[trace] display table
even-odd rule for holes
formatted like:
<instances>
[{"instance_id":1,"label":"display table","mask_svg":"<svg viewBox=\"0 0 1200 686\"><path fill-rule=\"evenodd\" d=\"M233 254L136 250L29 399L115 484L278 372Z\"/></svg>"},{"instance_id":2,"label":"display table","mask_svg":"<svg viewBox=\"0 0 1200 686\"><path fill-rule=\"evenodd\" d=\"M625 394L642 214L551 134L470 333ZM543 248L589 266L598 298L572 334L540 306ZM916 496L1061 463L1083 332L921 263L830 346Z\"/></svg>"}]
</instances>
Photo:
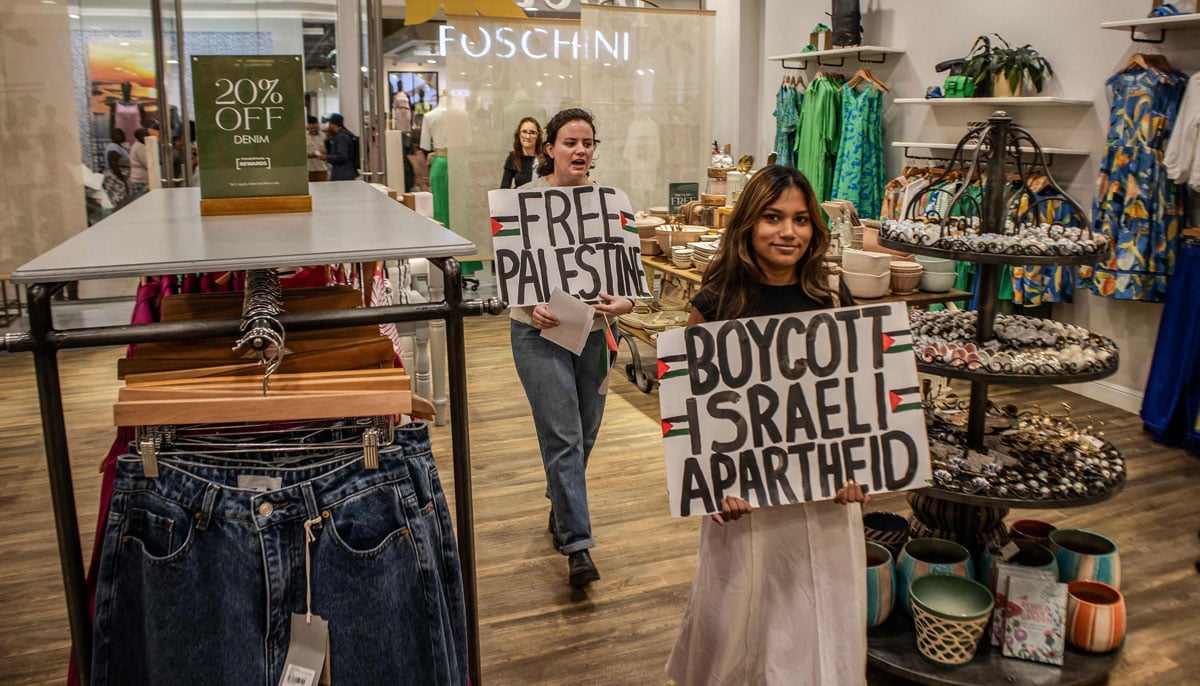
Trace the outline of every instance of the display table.
<instances>
[{"instance_id":1,"label":"display table","mask_svg":"<svg viewBox=\"0 0 1200 686\"><path fill-rule=\"evenodd\" d=\"M986 684L1018 684L1022 686L1080 686L1103 682L1111 669L1119 663L1122 647L1105 654L1090 654L1069 647L1065 653L1063 666L1048 665L1004 656L999 648L991 646L986 636L972 661L959 667L942 667L925 660L917 649L914 624L897 609L885 623L868 631L868 662L876 668L918 683L942 686L980 686Z\"/></svg>"},{"instance_id":2,"label":"display table","mask_svg":"<svg viewBox=\"0 0 1200 686\"><path fill-rule=\"evenodd\" d=\"M313 211L283 215L199 216L199 188L172 188L153 191L15 271L11 281L27 284L30 331L3 335L4 350L33 352L49 475L72 639L81 683L87 683L91 659L91 621L71 475L57 357L59 349L136 343L229 337L231 344L240 333L242 318L56 330L54 325L50 299L66 282L76 280L427 257L445 274L445 296L442 302L281 315L277 320L288 332L440 319L446 321L457 535L463 574L471 681L481 684L474 565L473 528L463 316L500 313L505 305L498 300L463 300L458 264L452 256L474 253L474 244L410 210L358 180L310 184Z\"/></svg>"}]
</instances>

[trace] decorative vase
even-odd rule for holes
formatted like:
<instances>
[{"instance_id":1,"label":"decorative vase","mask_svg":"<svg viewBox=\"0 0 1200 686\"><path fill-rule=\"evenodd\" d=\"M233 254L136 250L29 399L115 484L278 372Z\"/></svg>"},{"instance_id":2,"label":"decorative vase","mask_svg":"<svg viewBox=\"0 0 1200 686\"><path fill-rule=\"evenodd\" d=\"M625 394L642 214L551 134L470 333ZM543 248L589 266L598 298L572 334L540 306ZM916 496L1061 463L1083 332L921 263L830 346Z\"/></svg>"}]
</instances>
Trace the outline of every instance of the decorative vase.
<instances>
[{"instance_id":1,"label":"decorative vase","mask_svg":"<svg viewBox=\"0 0 1200 686\"><path fill-rule=\"evenodd\" d=\"M1008 80L1004 75L998 74L992 76L993 86L993 90L992 97L1023 97L1024 82L1026 80L1022 77L1015 89L1011 88Z\"/></svg>"},{"instance_id":2,"label":"decorative vase","mask_svg":"<svg viewBox=\"0 0 1200 686\"><path fill-rule=\"evenodd\" d=\"M1082 650L1095 653L1109 652L1119 646L1124 639L1126 623L1126 608L1122 594L1114 587L1100 582L1081 580L1068 583L1068 594L1066 639L1072 645Z\"/></svg>"},{"instance_id":3,"label":"decorative vase","mask_svg":"<svg viewBox=\"0 0 1200 686\"><path fill-rule=\"evenodd\" d=\"M1055 554L1047 548L1033 541L1017 539L1010 539L993 543L986 547L976 566L976 580L983 584L994 594L997 590L996 585L999 571L1004 567L1018 567L1050 570L1057 578L1058 570ZM1018 547L1019 551L1006 561L998 559L1004 546L1010 541Z\"/></svg>"},{"instance_id":4,"label":"decorative vase","mask_svg":"<svg viewBox=\"0 0 1200 686\"><path fill-rule=\"evenodd\" d=\"M952 667L970 662L974 656L989 620L994 604L993 596L984 586L967 578L949 575L932 574L914 580L909 593L916 630L918 650L923 657L938 666Z\"/></svg>"},{"instance_id":5,"label":"decorative vase","mask_svg":"<svg viewBox=\"0 0 1200 686\"><path fill-rule=\"evenodd\" d=\"M1013 522L1010 527L1010 536L1014 539L1030 540L1045 546L1049 547L1049 534L1056 530L1055 526L1047 522L1033 519L1021 519Z\"/></svg>"},{"instance_id":6,"label":"decorative vase","mask_svg":"<svg viewBox=\"0 0 1200 686\"><path fill-rule=\"evenodd\" d=\"M1096 533L1080 529L1060 529L1049 534L1050 548L1054 551L1058 564L1060 581L1090 580L1105 583L1119 590L1121 581L1121 573L1119 553L1117 546L1113 541Z\"/></svg>"},{"instance_id":7,"label":"decorative vase","mask_svg":"<svg viewBox=\"0 0 1200 686\"><path fill-rule=\"evenodd\" d=\"M905 518L900 515L889 512L869 512L863 514L864 535L866 539L887 548L893 557L897 556L908 539L908 523Z\"/></svg>"},{"instance_id":8,"label":"decorative vase","mask_svg":"<svg viewBox=\"0 0 1200 686\"><path fill-rule=\"evenodd\" d=\"M911 613L910 586L916 579L931 574L944 574L960 576L971 580L971 557L969 551L961 545L948 540L933 538L917 538L908 541L902 549L897 562L897 593L901 601L900 605L903 610Z\"/></svg>"},{"instance_id":9,"label":"decorative vase","mask_svg":"<svg viewBox=\"0 0 1200 686\"><path fill-rule=\"evenodd\" d=\"M887 620L893 610L895 595L895 573L892 555L885 546L869 541L866 543L867 575L867 620L868 628L874 628Z\"/></svg>"}]
</instances>

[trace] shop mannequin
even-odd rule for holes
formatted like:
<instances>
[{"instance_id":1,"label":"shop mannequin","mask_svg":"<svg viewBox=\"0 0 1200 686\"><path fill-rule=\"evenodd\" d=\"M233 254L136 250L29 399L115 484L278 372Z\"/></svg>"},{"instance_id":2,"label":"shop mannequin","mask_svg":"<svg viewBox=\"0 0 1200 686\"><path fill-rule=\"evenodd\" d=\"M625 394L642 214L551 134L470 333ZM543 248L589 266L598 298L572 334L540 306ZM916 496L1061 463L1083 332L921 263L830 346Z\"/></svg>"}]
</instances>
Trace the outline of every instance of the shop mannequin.
<instances>
[{"instance_id":1,"label":"shop mannequin","mask_svg":"<svg viewBox=\"0 0 1200 686\"><path fill-rule=\"evenodd\" d=\"M448 92L443 91L439 95L437 106L426 114L422 125L420 147L430 153L430 184L434 199L434 218L449 228L448 172L447 155L448 148L452 145L457 149L470 145L471 137L469 116L465 110L454 107L453 98Z\"/></svg>"},{"instance_id":2,"label":"shop mannequin","mask_svg":"<svg viewBox=\"0 0 1200 686\"><path fill-rule=\"evenodd\" d=\"M402 89L398 89L394 95L392 101L392 127L394 130L409 131L412 125L412 112L408 95Z\"/></svg>"},{"instance_id":3,"label":"shop mannequin","mask_svg":"<svg viewBox=\"0 0 1200 686\"><path fill-rule=\"evenodd\" d=\"M143 105L131 97L132 86L131 82L122 82L121 87L121 99L111 99L109 103L109 129L119 129L125 133L123 147L129 149L135 139L135 133L138 129L143 127L144 115Z\"/></svg>"}]
</instances>

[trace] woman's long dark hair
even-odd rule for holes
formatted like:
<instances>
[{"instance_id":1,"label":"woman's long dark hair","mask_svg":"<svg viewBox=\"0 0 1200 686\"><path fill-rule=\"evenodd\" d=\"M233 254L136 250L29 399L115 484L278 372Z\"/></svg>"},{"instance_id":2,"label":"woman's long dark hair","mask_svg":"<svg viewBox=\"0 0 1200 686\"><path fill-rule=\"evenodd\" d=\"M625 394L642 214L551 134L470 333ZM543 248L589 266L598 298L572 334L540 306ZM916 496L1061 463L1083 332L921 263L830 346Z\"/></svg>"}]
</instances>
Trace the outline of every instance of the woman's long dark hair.
<instances>
[{"instance_id":1,"label":"woman's long dark hair","mask_svg":"<svg viewBox=\"0 0 1200 686\"><path fill-rule=\"evenodd\" d=\"M539 146L539 160L536 173L540 177L548 176L554 172L553 159L545 151L545 144L553 146L556 141L559 130L569 122L579 120L585 121L593 131L593 139L596 133L594 121L590 112L579 108L570 108L561 111L554 115L547 124L545 131L546 138L545 142Z\"/></svg>"},{"instance_id":2,"label":"woman's long dark hair","mask_svg":"<svg viewBox=\"0 0 1200 686\"><path fill-rule=\"evenodd\" d=\"M508 159L509 167L515 170L520 171L522 167L521 163L524 153L520 135L521 129L526 122L530 122L534 124L538 132L536 143L534 146L534 157L537 158L543 146L543 132L541 126L535 118L531 117L524 117L519 123L513 135L513 149Z\"/></svg>"},{"instance_id":3,"label":"woman's long dark hair","mask_svg":"<svg viewBox=\"0 0 1200 686\"><path fill-rule=\"evenodd\" d=\"M707 293L716 303L716 319L721 320L747 316L756 306L757 283L765 282L765 276L753 247L754 229L766 210L789 188L797 188L804 196L812 225L812 236L805 253L796 266L798 281L807 295L817 301L830 305L834 304L829 281L829 272L822 259L830 243L830 236L811 185L805 176L795 168L772 164L756 172L747 184L735 206L721 244L712 262L704 273L699 293Z\"/></svg>"}]
</instances>

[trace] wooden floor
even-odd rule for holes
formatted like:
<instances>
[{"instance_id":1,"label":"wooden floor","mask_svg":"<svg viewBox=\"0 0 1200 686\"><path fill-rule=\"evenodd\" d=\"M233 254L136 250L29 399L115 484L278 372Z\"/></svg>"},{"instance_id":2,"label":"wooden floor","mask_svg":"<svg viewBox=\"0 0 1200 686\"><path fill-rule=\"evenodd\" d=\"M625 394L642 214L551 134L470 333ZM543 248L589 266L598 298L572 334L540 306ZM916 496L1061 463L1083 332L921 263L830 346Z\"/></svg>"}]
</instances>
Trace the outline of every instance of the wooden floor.
<instances>
[{"instance_id":1,"label":"wooden floor","mask_svg":"<svg viewBox=\"0 0 1200 686\"><path fill-rule=\"evenodd\" d=\"M664 684L663 665L673 644L694 569L698 520L672 520L667 511L656 394L645 395L614 374L604 425L588 472L596 548L593 553L603 579L582 593L566 586L566 560L552 550L546 527L547 506L533 425L510 359L506 318L468 321L469 386L483 667L485 684ZM999 398L1024 405L1070 401L1077 417L1090 414L1125 455L1131 480L1122 494L1098 506L1069 510L1026 512L1062 527L1087 527L1110 535L1121 547L1130 629L1122 664L1112 677L1111 684L1179 684L1200 682L1200 578L1192 564L1200 555L1200 459L1147 441L1135 416L1056 389L996 391ZM0 684L61 684L65 676L68 634L30 355L0 355L0 430L4 435L0 471ZM98 463L113 439L110 405L115 398L115 362L119 349L65 351L60 356L74 477L85 556L90 552L99 488ZM449 429L436 430L435 444L448 494L452 496ZM870 507L908 513L902 495L877 498ZM873 684L897 683L887 676L873 675Z\"/></svg>"}]
</instances>

